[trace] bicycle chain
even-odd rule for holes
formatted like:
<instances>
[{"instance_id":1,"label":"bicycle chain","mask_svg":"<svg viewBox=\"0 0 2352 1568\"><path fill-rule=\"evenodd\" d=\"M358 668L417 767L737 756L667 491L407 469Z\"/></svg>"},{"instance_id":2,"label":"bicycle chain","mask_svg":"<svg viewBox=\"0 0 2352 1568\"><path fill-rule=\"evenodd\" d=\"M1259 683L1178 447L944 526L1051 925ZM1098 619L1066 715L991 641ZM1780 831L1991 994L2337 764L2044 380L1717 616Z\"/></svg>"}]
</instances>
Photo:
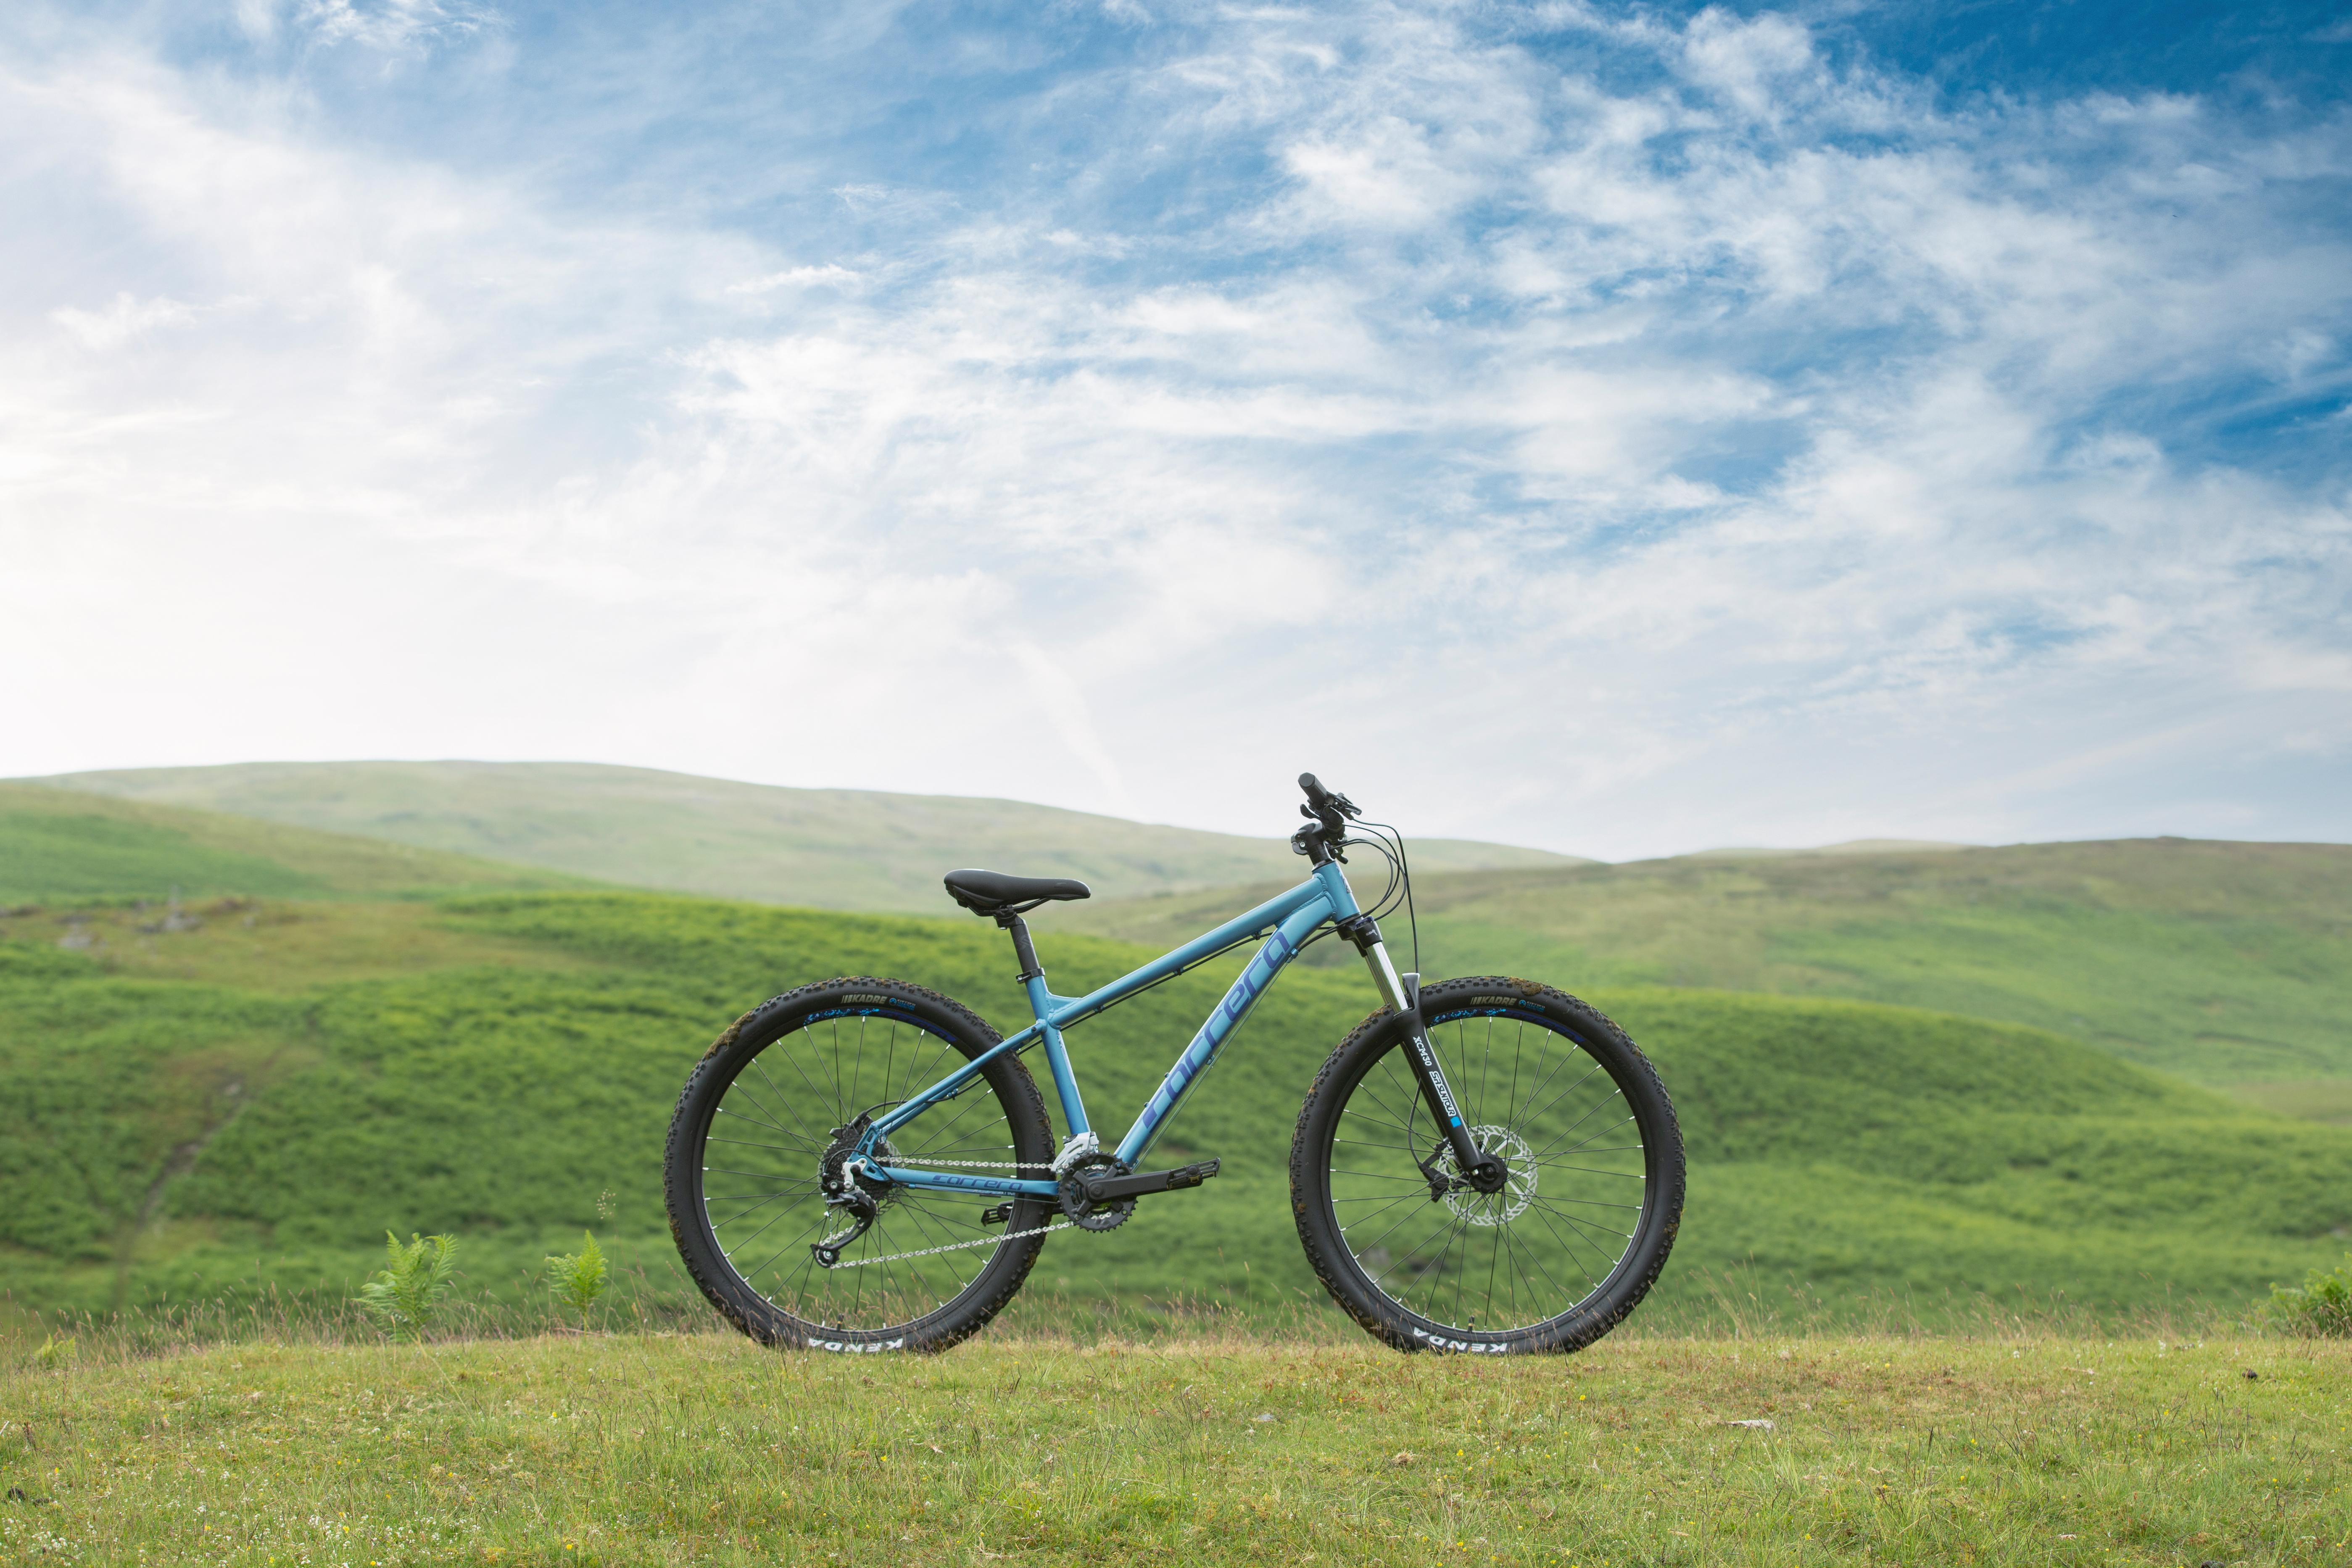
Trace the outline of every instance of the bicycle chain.
<instances>
[{"instance_id":1,"label":"bicycle chain","mask_svg":"<svg viewBox=\"0 0 2352 1568\"><path fill-rule=\"evenodd\" d=\"M951 1243L929 1248L838 1261L831 1267L837 1268L861 1267L983 1246L994 1246L1003 1241L1078 1227L1066 1220L1026 1230ZM1015 1163L940 1160L909 1156L909 1165L952 1167L956 1168L1051 1171L1050 1163Z\"/></svg>"},{"instance_id":2,"label":"bicycle chain","mask_svg":"<svg viewBox=\"0 0 2352 1568\"><path fill-rule=\"evenodd\" d=\"M832 1266L835 1268L861 1267L955 1250L998 1244L1005 1240L1015 1239L1077 1227L1069 1221L1064 1221L1018 1232L1008 1232L1002 1236L979 1237L929 1248L855 1259L844 1259Z\"/></svg>"}]
</instances>

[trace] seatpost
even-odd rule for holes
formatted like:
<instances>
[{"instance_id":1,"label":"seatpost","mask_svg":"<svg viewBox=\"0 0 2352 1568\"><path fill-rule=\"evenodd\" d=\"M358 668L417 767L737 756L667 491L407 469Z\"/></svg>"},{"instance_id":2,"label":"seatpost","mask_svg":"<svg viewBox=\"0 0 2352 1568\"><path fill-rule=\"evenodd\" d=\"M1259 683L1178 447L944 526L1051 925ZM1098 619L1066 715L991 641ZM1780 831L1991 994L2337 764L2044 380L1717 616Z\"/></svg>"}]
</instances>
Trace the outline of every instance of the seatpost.
<instances>
[{"instance_id":1,"label":"seatpost","mask_svg":"<svg viewBox=\"0 0 2352 1568\"><path fill-rule=\"evenodd\" d=\"M1043 978L1043 973L1029 931L1019 910L998 912L994 917L999 926L1011 931L1017 960L1021 966L1017 979L1025 985L1031 980Z\"/></svg>"},{"instance_id":2,"label":"seatpost","mask_svg":"<svg viewBox=\"0 0 2352 1568\"><path fill-rule=\"evenodd\" d=\"M1042 1038L1068 1131L1059 1159L1066 1162L1099 1147L1090 1127L1060 1031L1051 1020L1052 1000L1030 933L1022 915L1038 905L1032 903L997 910L992 918L1011 934L1021 970L1018 978L1027 994Z\"/></svg>"}]
</instances>

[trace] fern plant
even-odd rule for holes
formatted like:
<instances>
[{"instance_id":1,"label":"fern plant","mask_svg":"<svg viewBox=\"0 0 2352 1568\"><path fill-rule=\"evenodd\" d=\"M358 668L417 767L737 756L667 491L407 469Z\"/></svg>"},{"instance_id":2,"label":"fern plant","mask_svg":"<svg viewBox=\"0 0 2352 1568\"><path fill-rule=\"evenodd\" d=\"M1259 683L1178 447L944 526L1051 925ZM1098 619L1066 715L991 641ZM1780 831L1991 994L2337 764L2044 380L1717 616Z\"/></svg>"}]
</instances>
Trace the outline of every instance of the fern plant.
<instances>
[{"instance_id":1,"label":"fern plant","mask_svg":"<svg viewBox=\"0 0 2352 1568\"><path fill-rule=\"evenodd\" d=\"M386 1232L387 1264L363 1282L355 1304L383 1327L395 1342L415 1342L436 1315L455 1277L455 1239L449 1236L413 1237L408 1244L401 1244L394 1233Z\"/></svg>"},{"instance_id":2,"label":"fern plant","mask_svg":"<svg viewBox=\"0 0 2352 1568\"><path fill-rule=\"evenodd\" d=\"M2348 1255L2344 1263L2333 1270L2310 1269L2302 1288L2273 1287L2271 1300L2261 1309L2264 1320L2283 1331L2303 1337L2352 1338L2352 1255Z\"/></svg>"},{"instance_id":3,"label":"fern plant","mask_svg":"<svg viewBox=\"0 0 2352 1568\"><path fill-rule=\"evenodd\" d=\"M577 1254L546 1257L545 1263L549 1282L558 1300L579 1313L583 1329L589 1313L606 1288L609 1274L606 1261L593 1234L583 1232L583 1248Z\"/></svg>"}]
</instances>

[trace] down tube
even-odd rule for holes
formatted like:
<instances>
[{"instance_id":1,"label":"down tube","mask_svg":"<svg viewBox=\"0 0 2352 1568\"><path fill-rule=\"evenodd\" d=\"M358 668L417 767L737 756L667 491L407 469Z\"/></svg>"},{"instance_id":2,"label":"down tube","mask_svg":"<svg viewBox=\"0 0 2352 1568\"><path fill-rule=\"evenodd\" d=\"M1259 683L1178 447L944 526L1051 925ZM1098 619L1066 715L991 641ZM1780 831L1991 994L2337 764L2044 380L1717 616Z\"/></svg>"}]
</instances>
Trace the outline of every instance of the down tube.
<instances>
[{"instance_id":1,"label":"down tube","mask_svg":"<svg viewBox=\"0 0 2352 1568\"><path fill-rule=\"evenodd\" d=\"M1281 970L1295 957L1306 938L1334 911L1328 897L1315 899L1286 919L1268 937L1158 1087L1117 1150L1117 1157L1133 1170L1233 1034Z\"/></svg>"}]
</instances>

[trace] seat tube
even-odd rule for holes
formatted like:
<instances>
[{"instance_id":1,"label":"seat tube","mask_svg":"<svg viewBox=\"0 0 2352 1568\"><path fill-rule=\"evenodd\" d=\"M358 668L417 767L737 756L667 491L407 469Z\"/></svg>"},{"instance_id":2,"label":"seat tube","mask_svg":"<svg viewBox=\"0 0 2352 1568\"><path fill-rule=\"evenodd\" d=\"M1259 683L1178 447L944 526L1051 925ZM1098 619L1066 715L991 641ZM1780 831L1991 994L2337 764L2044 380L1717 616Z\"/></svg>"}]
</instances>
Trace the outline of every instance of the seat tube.
<instances>
[{"instance_id":1,"label":"seat tube","mask_svg":"<svg viewBox=\"0 0 2352 1568\"><path fill-rule=\"evenodd\" d=\"M1046 1058L1064 1113L1069 1137L1074 1139L1090 1130L1061 1033L1049 1020L1050 996L1044 975L1034 973L1023 977L1033 1011L1040 1028Z\"/></svg>"}]
</instances>

